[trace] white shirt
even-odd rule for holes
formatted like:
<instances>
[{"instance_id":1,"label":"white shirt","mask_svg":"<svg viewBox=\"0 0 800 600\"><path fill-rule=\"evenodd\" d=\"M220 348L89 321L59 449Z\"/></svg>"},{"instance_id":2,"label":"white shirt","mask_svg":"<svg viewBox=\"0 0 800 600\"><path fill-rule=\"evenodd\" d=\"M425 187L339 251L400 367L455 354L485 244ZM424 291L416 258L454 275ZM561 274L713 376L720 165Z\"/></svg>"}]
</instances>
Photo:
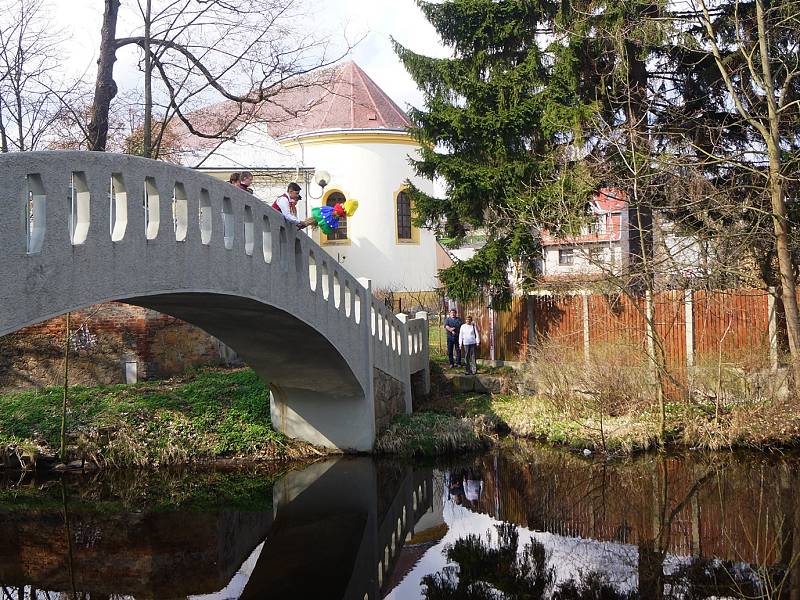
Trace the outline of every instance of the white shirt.
<instances>
[{"instance_id":1,"label":"white shirt","mask_svg":"<svg viewBox=\"0 0 800 600\"><path fill-rule=\"evenodd\" d=\"M479 344L480 342L476 326L474 323L470 324L464 323L459 330L459 345L466 345Z\"/></svg>"},{"instance_id":2,"label":"white shirt","mask_svg":"<svg viewBox=\"0 0 800 600\"><path fill-rule=\"evenodd\" d=\"M300 223L300 219L299 219L293 214L292 214L290 202L288 196L285 194L283 194L277 198L275 202L277 205L280 211L287 220L293 223Z\"/></svg>"}]
</instances>

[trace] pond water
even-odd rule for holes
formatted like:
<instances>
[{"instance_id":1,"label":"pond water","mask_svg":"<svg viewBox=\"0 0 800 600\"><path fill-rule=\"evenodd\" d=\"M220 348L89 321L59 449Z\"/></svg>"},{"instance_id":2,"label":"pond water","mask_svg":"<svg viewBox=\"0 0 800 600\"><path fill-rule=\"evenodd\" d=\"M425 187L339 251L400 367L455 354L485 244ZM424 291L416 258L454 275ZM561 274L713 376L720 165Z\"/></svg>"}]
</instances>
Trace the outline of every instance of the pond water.
<instances>
[{"instance_id":1,"label":"pond water","mask_svg":"<svg viewBox=\"0 0 800 600\"><path fill-rule=\"evenodd\" d=\"M616 462L606 462L540 446L511 444L487 454L446 462L426 463L342 457L281 473L254 467L231 470L127 471L45 478L0 474L0 600L38 598L175 598L212 599L289 598L374 600L520 598L599 599L800 598L800 460L792 456L740 455L652 455Z\"/></svg>"}]
</instances>

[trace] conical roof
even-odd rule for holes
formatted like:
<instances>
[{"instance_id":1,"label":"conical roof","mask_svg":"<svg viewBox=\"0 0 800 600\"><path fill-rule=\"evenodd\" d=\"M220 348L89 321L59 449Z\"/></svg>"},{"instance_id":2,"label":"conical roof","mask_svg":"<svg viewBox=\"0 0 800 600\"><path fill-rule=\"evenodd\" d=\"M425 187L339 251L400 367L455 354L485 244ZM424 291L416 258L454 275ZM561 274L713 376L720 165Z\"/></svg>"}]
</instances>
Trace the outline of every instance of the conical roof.
<instances>
[{"instance_id":1,"label":"conical roof","mask_svg":"<svg viewBox=\"0 0 800 600\"><path fill-rule=\"evenodd\" d=\"M406 113L354 62L348 61L320 74L312 85L305 87L293 87L271 99L273 108L282 107L285 111L285 120L275 114L269 114L269 129L274 136L279 138L321 131L377 129L404 130L411 125Z\"/></svg>"},{"instance_id":2,"label":"conical roof","mask_svg":"<svg viewBox=\"0 0 800 600\"><path fill-rule=\"evenodd\" d=\"M282 88L262 103L244 105L228 100L196 110L190 116L198 130L212 132L228 130L236 133L235 138L220 145L219 140L193 136L182 123L175 124L176 137L182 139L185 152L183 163L195 166L201 161L204 167L211 168L216 165L212 157L204 158L209 153L222 157L226 166L242 165L255 168L254 161L284 164L286 157L273 156L274 141L318 132L380 130L401 132L406 130L411 124L406 114L354 61L348 61L329 68L292 78L281 84ZM249 148L239 148L245 138L254 138L245 144Z\"/></svg>"}]
</instances>

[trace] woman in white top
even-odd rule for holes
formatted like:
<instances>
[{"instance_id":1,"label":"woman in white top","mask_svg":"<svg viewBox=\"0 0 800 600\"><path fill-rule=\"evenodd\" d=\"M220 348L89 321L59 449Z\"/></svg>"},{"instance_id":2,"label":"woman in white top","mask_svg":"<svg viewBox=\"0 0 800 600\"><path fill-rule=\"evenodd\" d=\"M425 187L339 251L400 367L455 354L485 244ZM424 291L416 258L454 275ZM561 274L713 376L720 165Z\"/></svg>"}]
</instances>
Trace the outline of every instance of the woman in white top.
<instances>
[{"instance_id":1,"label":"woman in white top","mask_svg":"<svg viewBox=\"0 0 800 600\"><path fill-rule=\"evenodd\" d=\"M459 346L463 348L462 355L464 357L465 365L467 374L475 374L477 371L477 347L480 342L479 333L471 315L466 315L466 322L459 328Z\"/></svg>"}]
</instances>

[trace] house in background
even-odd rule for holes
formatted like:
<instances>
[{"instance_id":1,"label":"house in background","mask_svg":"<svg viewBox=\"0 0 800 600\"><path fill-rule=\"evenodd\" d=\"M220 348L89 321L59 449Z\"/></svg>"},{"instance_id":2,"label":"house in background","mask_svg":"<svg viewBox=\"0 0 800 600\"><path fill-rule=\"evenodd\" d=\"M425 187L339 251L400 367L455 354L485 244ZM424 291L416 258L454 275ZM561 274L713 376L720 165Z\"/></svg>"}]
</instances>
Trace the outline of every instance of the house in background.
<instances>
[{"instance_id":1,"label":"house in background","mask_svg":"<svg viewBox=\"0 0 800 600\"><path fill-rule=\"evenodd\" d=\"M620 274L641 260L643 244L646 249L650 244L651 235L648 215L638 214L630 208L625 192L611 188L602 188L593 197L588 207L592 221L583 227L578 236L557 237L544 230L542 234L542 250L541 273L543 283L595 281L611 274Z\"/></svg>"},{"instance_id":2,"label":"house in background","mask_svg":"<svg viewBox=\"0 0 800 600\"><path fill-rule=\"evenodd\" d=\"M330 236L310 227L307 231L332 258L356 276L372 279L373 288L416 294L437 288L437 243L432 232L411 225L411 201L405 190L407 180L428 193L433 193L433 182L416 176L408 158L418 156L419 146L407 132L410 122L404 113L355 62L346 62L320 74L316 82L287 89L265 103L236 137L215 148L200 148L184 164L224 179L233 171L249 170L255 174L253 188L256 196L271 204L291 180L303 186L303 201L298 204L299 216L304 217L314 206L331 205L351 199L359 200L359 208L353 217L341 220L339 230ZM228 101L203 109L209 116L229 114L235 109ZM315 182L312 174L327 171L331 177L323 188ZM190 164L202 150L210 150L199 164Z\"/></svg>"}]
</instances>

